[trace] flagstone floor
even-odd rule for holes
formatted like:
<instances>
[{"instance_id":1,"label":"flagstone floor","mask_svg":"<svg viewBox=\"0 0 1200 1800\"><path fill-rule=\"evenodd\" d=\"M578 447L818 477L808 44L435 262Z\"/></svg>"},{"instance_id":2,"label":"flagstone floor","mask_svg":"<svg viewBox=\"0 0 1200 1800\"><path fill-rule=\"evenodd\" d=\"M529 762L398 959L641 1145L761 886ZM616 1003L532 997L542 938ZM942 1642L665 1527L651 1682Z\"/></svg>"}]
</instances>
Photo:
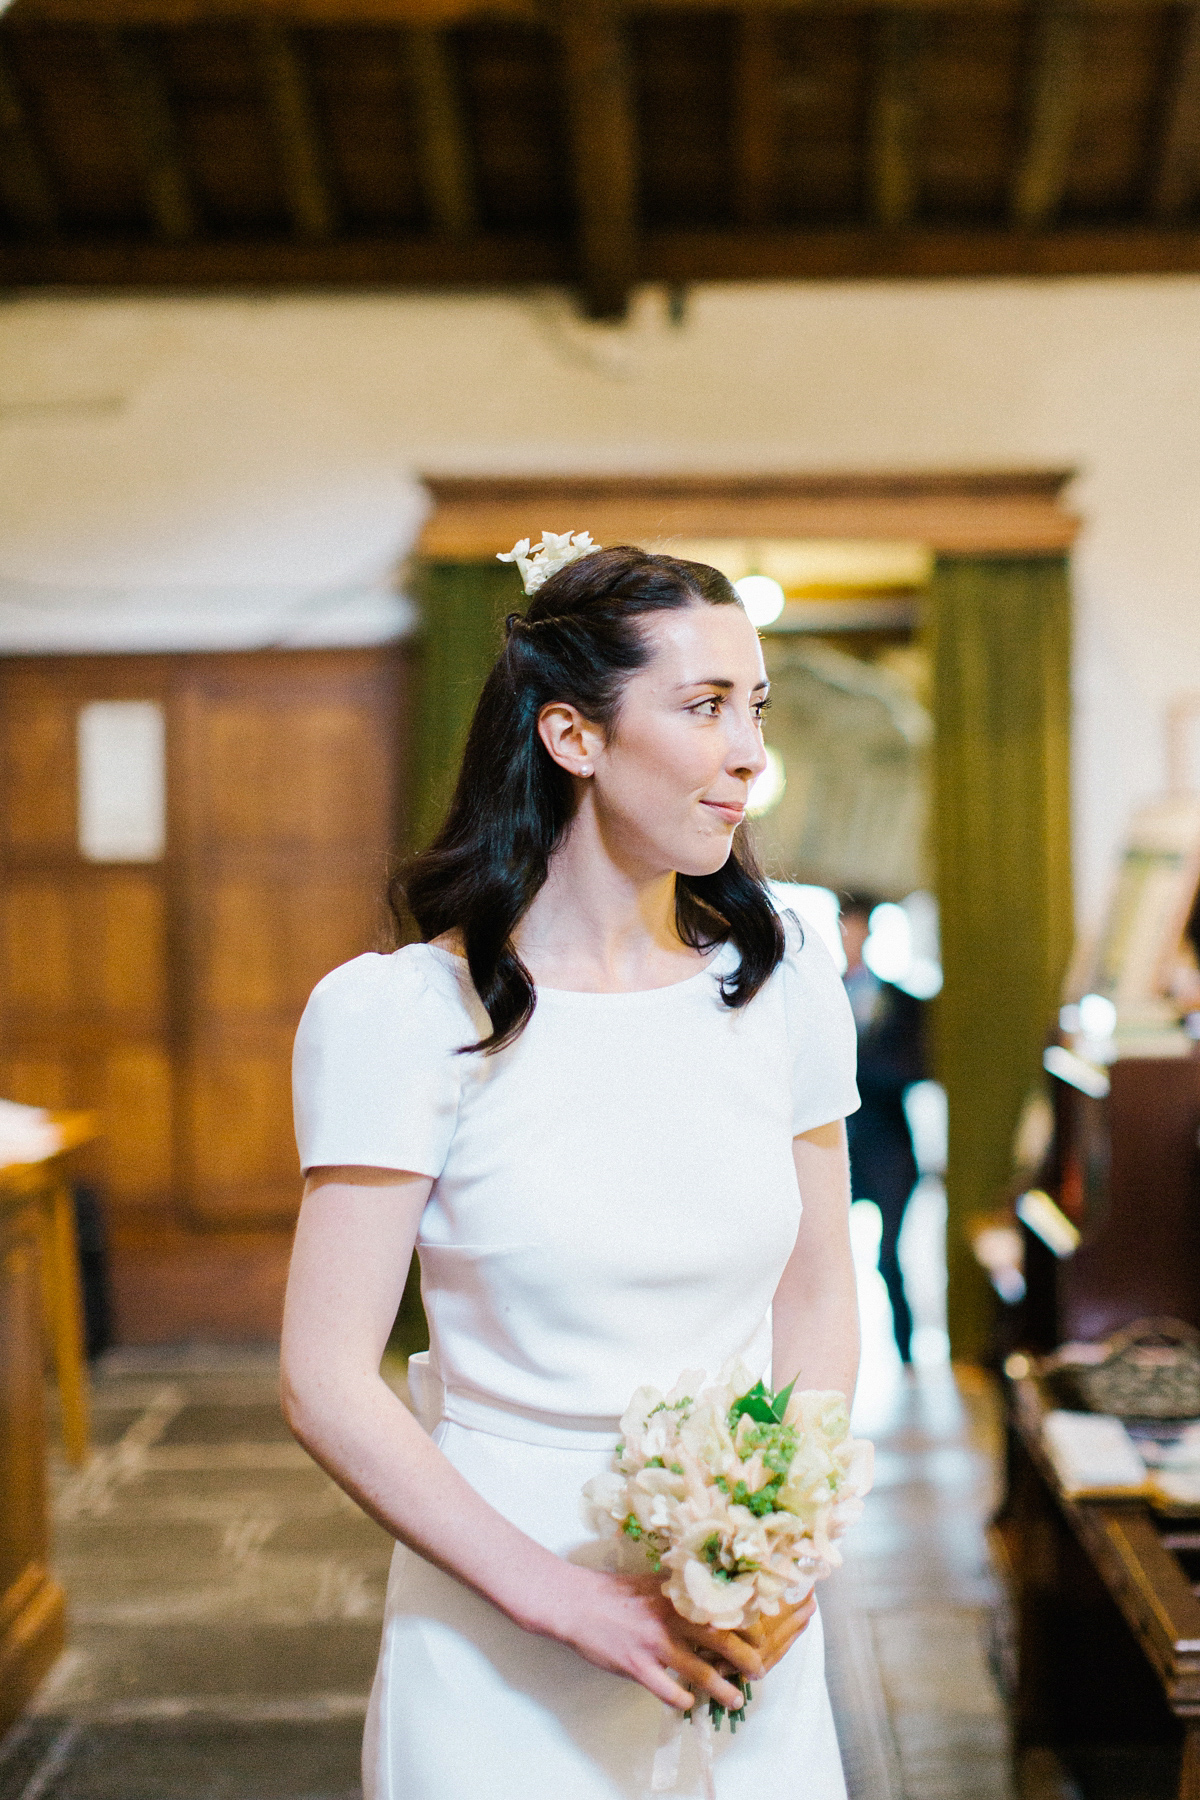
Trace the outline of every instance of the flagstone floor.
<instances>
[{"instance_id":1,"label":"flagstone floor","mask_svg":"<svg viewBox=\"0 0 1200 1800\"><path fill-rule=\"evenodd\" d=\"M188 1351L109 1354L95 1374L96 1454L82 1474L56 1464L56 1565L70 1601L70 1645L27 1715L0 1745L0 1800L358 1800L358 1745L381 1619L389 1544L291 1440L278 1410L273 1353ZM896 1360L866 1254L862 1271L866 1354L855 1425L879 1443L878 1487L825 1599L834 1699L840 1704L853 1800L1011 1800L1003 1709L989 1662L998 1597L982 1529L994 1496L997 1425L990 1386L970 1371L955 1376L940 1355L936 1322L924 1340L931 1359L906 1378Z\"/></svg>"}]
</instances>

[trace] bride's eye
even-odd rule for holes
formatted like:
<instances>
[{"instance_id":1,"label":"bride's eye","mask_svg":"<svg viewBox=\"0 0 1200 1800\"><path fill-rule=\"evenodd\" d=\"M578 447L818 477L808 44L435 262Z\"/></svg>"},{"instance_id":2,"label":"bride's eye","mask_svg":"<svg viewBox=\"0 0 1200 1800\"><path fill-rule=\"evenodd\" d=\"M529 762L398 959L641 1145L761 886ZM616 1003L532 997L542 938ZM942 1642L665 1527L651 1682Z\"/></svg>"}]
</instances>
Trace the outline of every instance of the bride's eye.
<instances>
[{"instance_id":1,"label":"bride's eye","mask_svg":"<svg viewBox=\"0 0 1200 1800\"><path fill-rule=\"evenodd\" d=\"M722 697L718 695L712 695L704 698L689 709L697 715L702 714L708 717L716 717L722 703ZM706 708L711 710L703 712Z\"/></svg>"},{"instance_id":2,"label":"bride's eye","mask_svg":"<svg viewBox=\"0 0 1200 1800\"><path fill-rule=\"evenodd\" d=\"M769 696L756 702L754 708L756 717L760 723L764 714L770 707L772 703Z\"/></svg>"}]
</instances>

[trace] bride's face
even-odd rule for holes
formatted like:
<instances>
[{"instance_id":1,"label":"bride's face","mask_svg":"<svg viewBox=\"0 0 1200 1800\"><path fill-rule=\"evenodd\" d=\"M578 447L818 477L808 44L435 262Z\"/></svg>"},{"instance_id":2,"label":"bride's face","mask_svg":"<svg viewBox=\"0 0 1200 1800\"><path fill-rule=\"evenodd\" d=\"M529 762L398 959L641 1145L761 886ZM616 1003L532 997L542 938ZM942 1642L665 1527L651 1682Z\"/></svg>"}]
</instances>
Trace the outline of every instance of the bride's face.
<instances>
[{"instance_id":1,"label":"bride's face","mask_svg":"<svg viewBox=\"0 0 1200 1800\"><path fill-rule=\"evenodd\" d=\"M615 729L593 754L592 801L602 833L623 861L630 856L650 871L673 871L694 876L715 873L729 857L735 828L743 821L750 786L766 764L761 720L769 689L758 634L740 606L699 603L684 609L648 616L642 627L653 650L649 662L629 678L622 693Z\"/></svg>"}]
</instances>

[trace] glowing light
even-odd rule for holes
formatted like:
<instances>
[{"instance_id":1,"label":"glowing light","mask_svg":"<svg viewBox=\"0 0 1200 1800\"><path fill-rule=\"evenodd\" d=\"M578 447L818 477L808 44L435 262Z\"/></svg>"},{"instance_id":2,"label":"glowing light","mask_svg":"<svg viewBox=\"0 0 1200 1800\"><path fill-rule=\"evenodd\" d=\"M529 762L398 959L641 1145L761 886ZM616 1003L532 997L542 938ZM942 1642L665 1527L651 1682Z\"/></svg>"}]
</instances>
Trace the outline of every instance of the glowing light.
<instances>
[{"instance_id":1,"label":"glowing light","mask_svg":"<svg viewBox=\"0 0 1200 1800\"><path fill-rule=\"evenodd\" d=\"M793 910L805 924L812 926L832 957L840 974L844 972L847 959L839 925L840 903L834 891L823 886L773 880L767 883L778 910Z\"/></svg>"},{"instance_id":2,"label":"glowing light","mask_svg":"<svg viewBox=\"0 0 1200 1800\"><path fill-rule=\"evenodd\" d=\"M919 889L900 903L885 902L877 906L870 915L869 934L863 949L863 959L875 975L898 986L919 999L931 999L942 987L942 973L938 948L936 901Z\"/></svg>"},{"instance_id":3,"label":"glowing light","mask_svg":"<svg viewBox=\"0 0 1200 1800\"><path fill-rule=\"evenodd\" d=\"M757 628L762 628L774 622L782 612L785 602L784 592L780 583L771 577L759 574L750 574L734 583L734 587L752 624Z\"/></svg>"},{"instance_id":4,"label":"glowing light","mask_svg":"<svg viewBox=\"0 0 1200 1800\"><path fill-rule=\"evenodd\" d=\"M1096 1039L1106 1039L1113 1036L1117 1023L1117 1009L1111 1000L1102 995L1091 993L1083 996L1078 1005L1079 1028L1085 1037Z\"/></svg>"},{"instance_id":5,"label":"glowing light","mask_svg":"<svg viewBox=\"0 0 1200 1800\"><path fill-rule=\"evenodd\" d=\"M906 975L912 960L912 936L910 923L904 910L897 904L886 902L875 907L869 918L869 934L863 949L863 959L874 974L882 980L896 982Z\"/></svg>"},{"instance_id":6,"label":"glowing light","mask_svg":"<svg viewBox=\"0 0 1200 1800\"><path fill-rule=\"evenodd\" d=\"M753 817L761 817L772 809L782 798L786 788L786 771L782 758L777 751L768 746L765 751L767 762L766 766L751 786L747 803L747 813Z\"/></svg>"}]
</instances>

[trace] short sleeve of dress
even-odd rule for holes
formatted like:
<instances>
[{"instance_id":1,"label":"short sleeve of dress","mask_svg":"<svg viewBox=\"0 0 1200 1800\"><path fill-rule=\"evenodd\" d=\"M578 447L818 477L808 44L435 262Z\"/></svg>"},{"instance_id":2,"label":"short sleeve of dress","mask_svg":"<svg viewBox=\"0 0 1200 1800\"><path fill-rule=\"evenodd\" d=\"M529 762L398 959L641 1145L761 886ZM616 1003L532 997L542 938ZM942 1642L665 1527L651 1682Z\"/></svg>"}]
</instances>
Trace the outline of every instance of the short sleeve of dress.
<instances>
[{"instance_id":1,"label":"short sleeve of dress","mask_svg":"<svg viewBox=\"0 0 1200 1800\"><path fill-rule=\"evenodd\" d=\"M312 992L298 1028L293 1055L293 1097L296 1139L303 1171L320 1166L353 1165L400 1170L437 1177L444 1167L457 1118L464 1060L454 1052L474 1034L466 1016L457 1019L451 1002L420 968L412 949L388 955L366 954L330 972Z\"/></svg>"},{"instance_id":2,"label":"short sleeve of dress","mask_svg":"<svg viewBox=\"0 0 1200 1800\"><path fill-rule=\"evenodd\" d=\"M792 1062L793 1136L844 1117L861 1105L856 1083L857 1037L853 1014L840 975L818 932L792 914L783 914L787 946L781 972L785 985L788 1036Z\"/></svg>"}]
</instances>

